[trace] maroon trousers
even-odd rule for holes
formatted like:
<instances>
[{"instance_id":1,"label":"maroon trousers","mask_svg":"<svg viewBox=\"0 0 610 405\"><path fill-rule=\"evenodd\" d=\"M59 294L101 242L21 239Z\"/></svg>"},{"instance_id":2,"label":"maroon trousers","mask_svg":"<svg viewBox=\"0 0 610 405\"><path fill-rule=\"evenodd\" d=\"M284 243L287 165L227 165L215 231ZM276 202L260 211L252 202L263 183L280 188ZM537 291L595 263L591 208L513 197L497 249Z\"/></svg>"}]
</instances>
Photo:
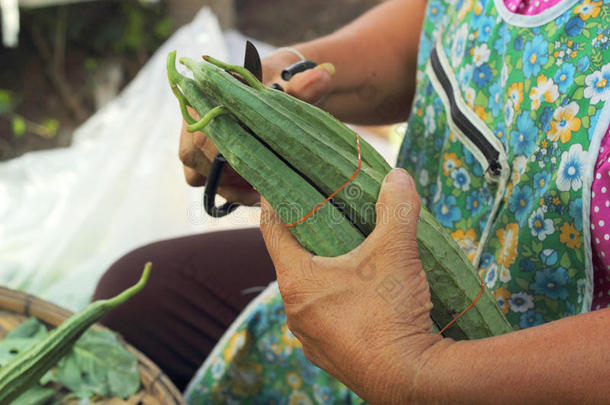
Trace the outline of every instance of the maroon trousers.
<instances>
[{"instance_id":1,"label":"maroon trousers","mask_svg":"<svg viewBox=\"0 0 610 405\"><path fill-rule=\"evenodd\" d=\"M262 289L275 279L274 269L259 230L255 228L202 234L153 243L129 253L114 263L101 279L94 294L94 299L110 298L135 283L139 279L144 264L150 260L153 264L150 278L146 287L129 301L109 314L102 323L123 335L127 341L145 354L159 366L180 389L184 388L225 331L244 308Z\"/></svg>"}]
</instances>

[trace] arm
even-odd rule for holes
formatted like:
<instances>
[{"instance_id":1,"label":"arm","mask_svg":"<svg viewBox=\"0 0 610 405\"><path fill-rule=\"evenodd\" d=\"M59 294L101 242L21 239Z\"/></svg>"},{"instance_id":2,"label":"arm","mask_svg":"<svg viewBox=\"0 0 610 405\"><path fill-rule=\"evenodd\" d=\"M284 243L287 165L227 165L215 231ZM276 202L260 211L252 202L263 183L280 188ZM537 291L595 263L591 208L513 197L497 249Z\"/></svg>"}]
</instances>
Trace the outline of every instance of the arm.
<instances>
[{"instance_id":1,"label":"arm","mask_svg":"<svg viewBox=\"0 0 610 405\"><path fill-rule=\"evenodd\" d=\"M542 403L607 403L610 387L607 371L610 363L607 341L610 334L610 309L571 317L537 327L487 339L456 342L431 333L429 288L417 254L416 232L419 203L413 180L402 169L393 169L383 183L377 205L378 225L360 246L348 254L334 258L313 256L302 248L264 201L261 219L261 229L276 269L278 283L284 302L288 326L302 343L304 352L311 361L338 379L371 404L441 403L464 404L489 403L499 404ZM388 283L403 286L400 300L410 312L398 314L379 293ZM413 208L406 217L395 215L409 203ZM370 276L364 279L358 275L364 273Z\"/></svg>"},{"instance_id":2,"label":"arm","mask_svg":"<svg viewBox=\"0 0 610 405\"><path fill-rule=\"evenodd\" d=\"M415 403L441 403L449 402L459 404L492 403L499 404L532 403L607 403L610 390L610 382L607 377L610 360L610 354L607 348L610 331L610 309L605 309L560 320L536 327L488 339L456 342L443 341L428 352L429 359L419 373L413 398Z\"/></svg>"},{"instance_id":3,"label":"arm","mask_svg":"<svg viewBox=\"0 0 610 405\"><path fill-rule=\"evenodd\" d=\"M335 66L337 74L327 84L325 98L316 104L344 121L360 124L387 124L406 119L414 92L418 44L427 0L390 0L376 7L353 22L332 34L312 41L293 46L308 58L319 62L330 62ZM303 96L310 101L307 86L317 87L316 81L323 80L322 88L326 84L323 72L313 72L311 76L306 72L292 79L286 90ZM265 76L277 78L280 70L299 59L289 52L282 52L265 59Z\"/></svg>"}]
</instances>

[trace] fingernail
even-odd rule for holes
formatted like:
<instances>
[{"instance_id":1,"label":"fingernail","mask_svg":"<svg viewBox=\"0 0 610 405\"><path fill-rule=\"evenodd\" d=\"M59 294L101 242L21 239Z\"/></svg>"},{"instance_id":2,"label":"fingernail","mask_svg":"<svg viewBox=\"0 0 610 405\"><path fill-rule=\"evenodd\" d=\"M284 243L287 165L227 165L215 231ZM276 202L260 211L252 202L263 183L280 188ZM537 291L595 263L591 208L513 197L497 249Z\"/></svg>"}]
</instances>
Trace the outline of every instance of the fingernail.
<instances>
[{"instance_id":1,"label":"fingernail","mask_svg":"<svg viewBox=\"0 0 610 405\"><path fill-rule=\"evenodd\" d=\"M407 186L413 186L414 184L412 177L408 173L405 169L401 168L395 168L388 173L384 179L384 184L388 183L399 183L403 184Z\"/></svg>"},{"instance_id":2,"label":"fingernail","mask_svg":"<svg viewBox=\"0 0 610 405\"><path fill-rule=\"evenodd\" d=\"M317 65L314 69L320 69L325 70L332 76L334 75L336 71L335 67L332 63L326 62L327 63L322 63Z\"/></svg>"}]
</instances>

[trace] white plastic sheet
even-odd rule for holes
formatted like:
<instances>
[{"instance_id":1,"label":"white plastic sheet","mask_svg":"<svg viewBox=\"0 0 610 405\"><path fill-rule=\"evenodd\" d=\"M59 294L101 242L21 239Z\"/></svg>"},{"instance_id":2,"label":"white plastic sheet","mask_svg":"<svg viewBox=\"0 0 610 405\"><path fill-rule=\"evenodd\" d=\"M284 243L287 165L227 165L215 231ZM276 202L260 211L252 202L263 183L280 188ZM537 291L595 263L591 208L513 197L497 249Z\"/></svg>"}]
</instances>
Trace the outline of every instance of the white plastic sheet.
<instances>
[{"instance_id":1,"label":"white plastic sheet","mask_svg":"<svg viewBox=\"0 0 610 405\"><path fill-rule=\"evenodd\" d=\"M192 22L178 31L158 51L119 97L94 115L74 133L74 142L70 148L29 153L19 158L0 164L0 284L26 291L72 309L78 309L88 301L98 279L106 268L124 253L151 241L203 231L223 226L222 222L213 222L202 213L200 207L201 189L191 189L186 185L177 155L181 119L177 103L168 87L165 69L165 59L169 51L176 50L183 56L199 57L207 53L227 60L228 49L215 17L209 10L203 9ZM242 210L240 215L226 219L227 224L254 225L250 210Z\"/></svg>"}]
</instances>

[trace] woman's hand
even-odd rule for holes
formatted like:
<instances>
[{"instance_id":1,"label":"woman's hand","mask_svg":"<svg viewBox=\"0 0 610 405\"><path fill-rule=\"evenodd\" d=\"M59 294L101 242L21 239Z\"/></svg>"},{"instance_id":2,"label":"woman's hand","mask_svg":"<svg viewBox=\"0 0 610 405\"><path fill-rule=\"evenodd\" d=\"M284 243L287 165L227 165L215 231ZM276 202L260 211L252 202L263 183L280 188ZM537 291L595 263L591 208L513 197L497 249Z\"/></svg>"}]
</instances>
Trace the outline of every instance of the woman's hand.
<instances>
[{"instance_id":1,"label":"woman's hand","mask_svg":"<svg viewBox=\"0 0 610 405\"><path fill-rule=\"evenodd\" d=\"M336 377L364 399L372 403L406 403L419 368L425 362L424 353L442 338L431 333L430 310L432 306L427 281L418 257L416 233L420 204L412 178L403 169L394 169L387 176L382 186L376 208L377 214L377 227L358 248L340 257L330 258L315 256L302 248L266 201L262 205L261 229L276 269L279 288L282 295L287 317L287 325L302 344L304 352L312 362Z\"/></svg>"},{"instance_id":2,"label":"woman's hand","mask_svg":"<svg viewBox=\"0 0 610 405\"><path fill-rule=\"evenodd\" d=\"M569 317L539 326L489 338L456 342L431 333L429 288L418 257L416 235L419 201L412 179L403 170L395 169L385 179L377 204L377 224L375 229L359 247L345 255L334 258L314 256L300 246L265 200L262 205L261 229L276 270L287 318L287 325L302 344L305 355L315 364L337 378L366 401L373 404L488 404L549 403L608 404L610 385L607 373L610 356L607 340L610 329L610 308Z\"/></svg>"},{"instance_id":3,"label":"woman's hand","mask_svg":"<svg viewBox=\"0 0 610 405\"><path fill-rule=\"evenodd\" d=\"M323 64L311 70L295 75L289 83L281 80L280 73L283 68L297 61L297 57L289 52L282 52L267 58L263 62L263 80L266 84L277 83L281 85L287 93L310 103L316 103L330 90L331 78L334 71L328 64ZM183 122L180 140L179 157L183 164L186 181L190 186L199 187L205 184L206 177L211 167L211 163L218 153L218 149L209 138L200 132L191 133L187 131L185 122ZM223 172L219 185L218 193L228 201L241 203L247 205L255 205L261 197L240 175L228 166ZM191 116L197 117L195 110L189 109Z\"/></svg>"}]
</instances>

